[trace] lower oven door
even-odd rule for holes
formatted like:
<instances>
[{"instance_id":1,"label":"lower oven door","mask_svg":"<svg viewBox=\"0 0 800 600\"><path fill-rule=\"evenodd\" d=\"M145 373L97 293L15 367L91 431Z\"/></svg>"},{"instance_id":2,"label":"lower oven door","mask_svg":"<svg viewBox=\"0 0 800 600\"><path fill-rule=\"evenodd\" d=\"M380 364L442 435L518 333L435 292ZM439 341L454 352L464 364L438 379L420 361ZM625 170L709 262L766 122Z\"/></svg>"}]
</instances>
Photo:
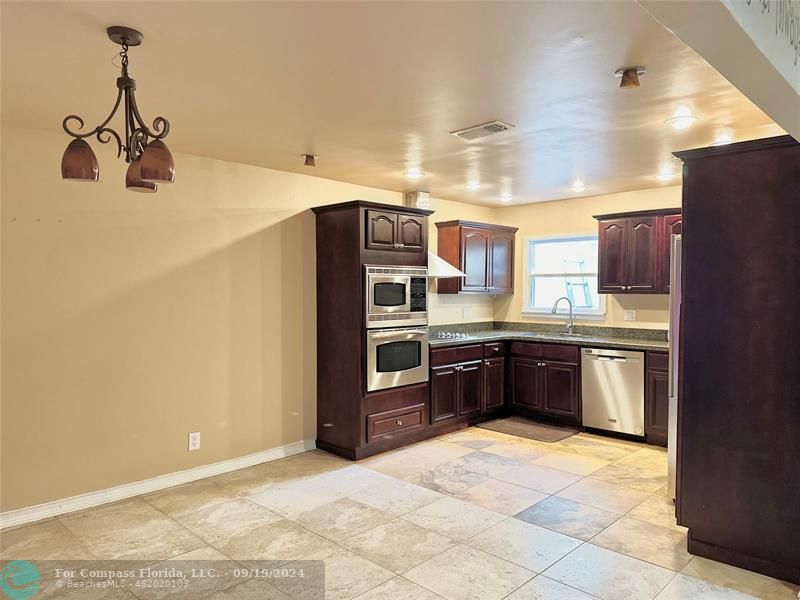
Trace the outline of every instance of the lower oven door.
<instances>
[{"instance_id":1,"label":"lower oven door","mask_svg":"<svg viewBox=\"0 0 800 600\"><path fill-rule=\"evenodd\" d=\"M367 332L367 388L368 392L428 381L429 376L428 343L428 333L426 329L402 328Z\"/></svg>"}]
</instances>

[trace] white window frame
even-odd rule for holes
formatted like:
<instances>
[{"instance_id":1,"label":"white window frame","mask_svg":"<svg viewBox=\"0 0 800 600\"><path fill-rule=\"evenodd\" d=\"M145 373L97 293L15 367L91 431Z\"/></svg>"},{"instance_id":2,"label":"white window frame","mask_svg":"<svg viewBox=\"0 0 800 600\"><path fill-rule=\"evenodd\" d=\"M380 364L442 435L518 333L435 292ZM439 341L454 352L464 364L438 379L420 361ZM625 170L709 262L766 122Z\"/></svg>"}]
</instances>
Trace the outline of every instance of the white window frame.
<instances>
[{"instance_id":1,"label":"white window frame","mask_svg":"<svg viewBox=\"0 0 800 600\"><path fill-rule=\"evenodd\" d=\"M540 318L564 320L569 314L568 304L564 302L560 303L556 314L551 313L551 309L541 309L530 307L531 297L532 266L533 254L531 250L532 243L546 241L574 241L597 240L598 236L594 234L586 234L582 235L562 235L525 237L524 254L524 295L522 305L521 314ZM596 310L574 308L573 313L576 320L605 320L607 311L606 294L599 294L600 307Z\"/></svg>"}]
</instances>

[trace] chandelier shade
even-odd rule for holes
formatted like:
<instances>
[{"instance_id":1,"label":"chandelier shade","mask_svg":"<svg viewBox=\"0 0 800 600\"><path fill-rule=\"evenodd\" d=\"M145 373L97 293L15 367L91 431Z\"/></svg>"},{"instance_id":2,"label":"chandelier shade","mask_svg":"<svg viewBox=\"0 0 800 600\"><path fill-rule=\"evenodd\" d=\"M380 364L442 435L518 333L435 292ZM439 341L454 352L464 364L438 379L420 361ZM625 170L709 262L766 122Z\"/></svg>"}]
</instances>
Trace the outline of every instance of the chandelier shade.
<instances>
[{"instance_id":1,"label":"chandelier shade","mask_svg":"<svg viewBox=\"0 0 800 600\"><path fill-rule=\"evenodd\" d=\"M84 139L74 139L68 145L62 157L61 166L62 179L73 181L98 182L99 178L99 168L97 159L90 145Z\"/></svg>"},{"instance_id":2,"label":"chandelier shade","mask_svg":"<svg viewBox=\"0 0 800 600\"><path fill-rule=\"evenodd\" d=\"M143 180L141 176L141 158L136 159L130 163L126 173L126 190L144 193L153 193L157 191L158 187L156 183Z\"/></svg>"},{"instance_id":3,"label":"chandelier shade","mask_svg":"<svg viewBox=\"0 0 800 600\"><path fill-rule=\"evenodd\" d=\"M143 180L155 183L173 183L175 179L175 168L173 158L169 150L162 140L156 139L148 144L145 148L140 159L141 164L140 171Z\"/></svg>"},{"instance_id":4,"label":"chandelier shade","mask_svg":"<svg viewBox=\"0 0 800 600\"><path fill-rule=\"evenodd\" d=\"M108 117L94 129L83 132L84 120L76 115L69 115L63 121L62 126L65 132L73 138L62 158L62 177L69 180L86 181L99 181L99 169L96 157L85 138L94 137L102 144L116 142L118 158L122 157L130 165L126 173L126 188L133 191L146 192L156 192L158 183L172 183L175 179L175 166L171 153L163 141L170 131L169 121L161 116L156 117L150 127L146 124L140 112L135 96L136 82L128 73L128 51L130 46L141 45L143 37L141 33L128 27L114 26L108 28L106 32L111 41L122 46L121 56L121 75L116 79L117 94L115 103ZM123 113L124 129L117 131L108 125L119 110Z\"/></svg>"}]
</instances>

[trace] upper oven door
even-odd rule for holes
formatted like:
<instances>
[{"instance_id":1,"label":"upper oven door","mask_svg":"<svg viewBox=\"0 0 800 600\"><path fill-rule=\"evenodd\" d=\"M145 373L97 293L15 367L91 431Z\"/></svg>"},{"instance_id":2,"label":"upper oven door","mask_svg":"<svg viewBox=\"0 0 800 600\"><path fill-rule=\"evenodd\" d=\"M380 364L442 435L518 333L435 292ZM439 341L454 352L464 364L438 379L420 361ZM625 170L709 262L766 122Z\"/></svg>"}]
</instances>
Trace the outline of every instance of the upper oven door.
<instances>
[{"instance_id":1,"label":"upper oven door","mask_svg":"<svg viewBox=\"0 0 800 600\"><path fill-rule=\"evenodd\" d=\"M367 392L428 381L428 333L426 329L409 328L388 330L371 331L367 332Z\"/></svg>"},{"instance_id":2,"label":"upper oven door","mask_svg":"<svg viewBox=\"0 0 800 600\"><path fill-rule=\"evenodd\" d=\"M367 278L368 314L376 314L400 312L411 312L411 284L410 277L406 275L381 275L369 274Z\"/></svg>"}]
</instances>

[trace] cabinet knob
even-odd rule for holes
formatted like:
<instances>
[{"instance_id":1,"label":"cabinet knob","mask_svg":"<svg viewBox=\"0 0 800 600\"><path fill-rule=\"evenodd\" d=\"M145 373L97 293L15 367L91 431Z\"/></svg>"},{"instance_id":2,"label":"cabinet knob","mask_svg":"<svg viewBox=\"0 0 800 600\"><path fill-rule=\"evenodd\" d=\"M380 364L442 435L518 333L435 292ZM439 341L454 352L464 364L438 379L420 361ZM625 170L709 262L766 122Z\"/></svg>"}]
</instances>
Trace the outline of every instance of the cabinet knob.
<instances>
[{"instance_id":1,"label":"cabinet knob","mask_svg":"<svg viewBox=\"0 0 800 600\"><path fill-rule=\"evenodd\" d=\"M404 244L403 243L399 243L398 246L400 248L404 248Z\"/></svg>"},{"instance_id":2,"label":"cabinet knob","mask_svg":"<svg viewBox=\"0 0 800 600\"><path fill-rule=\"evenodd\" d=\"M631 286L629 285L625 287L627 288L625 289L630 290L631 288Z\"/></svg>"},{"instance_id":3,"label":"cabinet knob","mask_svg":"<svg viewBox=\"0 0 800 600\"><path fill-rule=\"evenodd\" d=\"M403 425L403 421L398 419L397 421L396 419L396 425L400 426Z\"/></svg>"}]
</instances>

